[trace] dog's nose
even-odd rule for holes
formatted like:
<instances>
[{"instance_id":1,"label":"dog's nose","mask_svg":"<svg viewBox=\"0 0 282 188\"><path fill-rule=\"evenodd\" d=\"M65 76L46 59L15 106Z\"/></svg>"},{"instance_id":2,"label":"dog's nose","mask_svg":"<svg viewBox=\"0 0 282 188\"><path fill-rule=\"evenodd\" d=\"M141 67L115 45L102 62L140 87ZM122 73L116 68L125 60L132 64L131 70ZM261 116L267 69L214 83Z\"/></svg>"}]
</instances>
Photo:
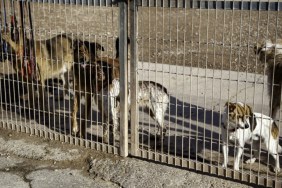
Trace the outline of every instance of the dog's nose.
<instances>
[{"instance_id":1,"label":"dog's nose","mask_svg":"<svg viewBox=\"0 0 282 188\"><path fill-rule=\"evenodd\" d=\"M246 122L245 127L245 129L249 128L249 126Z\"/></svg>"}]
</instances>

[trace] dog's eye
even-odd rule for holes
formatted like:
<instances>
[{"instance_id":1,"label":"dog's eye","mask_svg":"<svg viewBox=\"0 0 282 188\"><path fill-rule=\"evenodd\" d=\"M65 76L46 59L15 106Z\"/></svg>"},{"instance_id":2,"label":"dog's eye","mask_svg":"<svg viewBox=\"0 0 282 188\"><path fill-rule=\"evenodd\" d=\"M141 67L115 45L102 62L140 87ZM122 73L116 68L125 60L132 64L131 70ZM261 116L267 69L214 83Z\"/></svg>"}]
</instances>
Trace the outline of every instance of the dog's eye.
<instances>
[{"instance_id":1,"label":"dog's eye","mask_svg":"<svg viewBox=\"0 0 282 188\"><path fill-rule=\"evenodd\" d=\"M242 120L243 116L241 115L237 115L237 118L241 118Z\"/></svg>"}]
</instances>

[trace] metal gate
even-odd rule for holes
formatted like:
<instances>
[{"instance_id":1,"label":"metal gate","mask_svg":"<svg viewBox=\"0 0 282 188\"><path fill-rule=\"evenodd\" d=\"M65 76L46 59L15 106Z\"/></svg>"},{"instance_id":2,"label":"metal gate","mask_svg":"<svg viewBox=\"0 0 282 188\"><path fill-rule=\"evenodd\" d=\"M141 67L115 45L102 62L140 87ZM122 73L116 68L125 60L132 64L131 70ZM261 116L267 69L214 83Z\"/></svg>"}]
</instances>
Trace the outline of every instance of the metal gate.
<instances>
[{"instance_id":1,"label":"metal gate","mask_svg":"<svg viewBox=\"0 0 282 188\"><path fill-rule=\"evenodd\" d=\"M281 129L280 119L262 118L261 114L270 115L271 106L267 88L279 87L268 83L267 60L258 59L258 51L274 52L279 58L282 28L280 11L282 4L276 1L187 1L183 0L173 1L144 0L120 1L97 0L77 1L15 1L1 0L1 8L1 89L1 127L62 141L125 156L130 155L220 176L260 185L281 187L281 172L275 171L275 160L281 159L281 154L274 153L274 158L268 151L263 134L268 135L281 145ZM270 127L270 131L253 134L243 147L237 147L236 131L255 130L253 126L254 119L257 127ZM232 106L242 109L237 117L252 126L228 128L232 117L222 119L227 107L230 111ZM229 140L225 142L229 149L227 167L221 167L224 162L222 136L225 129ZM239 170L233 168L237 150L244 152L239 159ZM9 44L9 37L20 47L18 51ZM259 44L268 44L261 49ZM38 74L40 79L31 77ZM246 103L250 108L244 108ZM63 80L69 84L64 85ZM69 60L69 55L74 58Z\"/></svg>"},{"instance_id":2,"label":"metal gate","mask_svg":"<svg viewBox=\"0 0 282 188\"><path fill-rule=\"evenodd\" d=\"M61 141L111 153L124 155L120 150L119 138L112 135L107 140L103 136L104 128L110 127L110 122L104 118L110 114L109 102L110 98L108 91L104 86L108 84L106 80L98 81L98 76L102 69L108 69L102 62L116 57L115 41L119 36L119 13L117 4L99 2L86 4L79 1L15 1L3 0L0 5L1 11L1 78L0 82L1 88L1 127L47 138ZM100 87L103 85L102 89L95 90L94 86ZM100 114L104 110L104 117ZM90 114L87 109L90 105ZM99 56L99 62L95 61Z\"/></svg>"},{"instance_id":3,"label":"metal gate","mask_svg":"<svg viewBox=\"0 0 282 188\"><path fill-rule=\"evenodd\" d=\"M240 146L234 146L231 138L236 130L227 134L230 139L227 143L229 150L227 157L229 161L226 168L221 167L224 163L222 133L223 127L222 116L225 112L226 103L247 104L256 112L269 116L269 103L266 60L261 62L253 50L261 43L267 43L267 38L277 42L281 36L281 25L280 2L215 1L133 1L130 4L130 34L132 43L130 58L131 126L130 130L131 136L130 150L132 155L160 162L188 168L207 173L261 185L281 187L281 173L274 170L276 160L281 159L281 154L272 156L265 147L262 134L260 136L259 147L255 147L255 139L250 139L242 148L243 155L239 159L239 170L234 170L234 161L236 157L236 151L241 150ZM165 134L160 134L157 107L153 106L161 103L165 109L164 122L163 126L167 129ZM261 126L266 126L263 122L268 117L254 119ZM165 100L164 93L168 93L169 101ZM280 120L276 119L277 124L281 129ZM276 137L277 141L281 143L281 138ZM145 110L146 104L151 110ZM234 139L235 145L240 141ZM249 159L255 160L255 156L257 160L253 163ZM254 156L253 152L260 153ZM160 92L156 95L156 89ZM274 47L279 50L279 46Z\"/></svg>"}]
</instances>

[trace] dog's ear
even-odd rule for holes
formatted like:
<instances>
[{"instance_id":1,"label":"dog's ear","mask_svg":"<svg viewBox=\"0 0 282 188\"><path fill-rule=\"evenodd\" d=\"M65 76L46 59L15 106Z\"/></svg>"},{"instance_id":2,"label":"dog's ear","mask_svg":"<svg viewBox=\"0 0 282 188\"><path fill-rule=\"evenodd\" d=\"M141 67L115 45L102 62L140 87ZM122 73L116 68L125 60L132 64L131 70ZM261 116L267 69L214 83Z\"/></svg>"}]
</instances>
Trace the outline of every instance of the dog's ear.
<instances>
[{"instance_id":1,"label":"dog's ear","mask_svg":"<svg viewBox=\"0 0 282 188\"><path fill-rule=\"evenodd\" d=\"M235 111L234 110L236 107L236 103L228 102L227 103L226 101L225 106L228 107L229 112Z\"/></svg>"},{"instance_id":2,"label":"dog's ear","mask_svg":"<svg viewBox=\"0 0 282 188\"><path fill-rule=\"evenodd\" d=\"M98 50L105 51L104 47L100 44L99 43L95 43L95 49Z\"/></svg>"},{"instance_id":3,"label":"dog's ear","mask_svg":"<svg viewBox=\"0 0 282 188\"><path fill-rule=\"evenodd\" d=\"M246 104L245 103L245 107L243 108L245 108L245 112L244 112L246 116L252 117L251 116L253 113L252 107Z\"/></svg>"},{"instance_id":4,"label":"dog's ear","mask_svg":"<svg viewBox=\"0 0 282 188\"><path fill-rule=\"evenodd\" d=\"M78 39L74 40L73 41L73 47L74 49L78 49L79 48L80 40Z\"/></svg>"}]
</instances>

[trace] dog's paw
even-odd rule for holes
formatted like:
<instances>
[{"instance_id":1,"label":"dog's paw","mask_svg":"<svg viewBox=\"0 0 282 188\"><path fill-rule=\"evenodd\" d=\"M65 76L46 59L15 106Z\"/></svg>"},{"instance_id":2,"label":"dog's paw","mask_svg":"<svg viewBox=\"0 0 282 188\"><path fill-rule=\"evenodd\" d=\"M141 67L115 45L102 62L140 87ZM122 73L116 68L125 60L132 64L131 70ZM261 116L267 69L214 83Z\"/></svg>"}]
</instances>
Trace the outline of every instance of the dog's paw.
<instances>
[{"instance_id":1,"label":"dog's paw","mask_svg":"<svg viewBox=\"0 0 282 188\"><path fill-rule=\"evenodd\" d=\"M256 160L256 158L251 158L247 160L244 162L248 164L253 164Z\"/></svg>"},{"instance_id":2,"label":"dog's paw","mask_svg":"<svg viewBox=\"0 0 282 188\"><path fill-rule=\"evenodd\" d=\"M106 133L104 133L103 136L103 143L108 144L109 142L109 135Z\"/></svg>"},{"instance_id":3,"label":"dog's paw","mask_svg":"<svg viewBox=\"0 0 282 188\"><path fill-rule=\"evenodd\" d=\"M280 168L275 167L274 169L273 169L275 173L279 173L280 172Z\"/></svg>"},{"instance_id":4,"label":"dog's paw","mask_svg":"<svg viewBox=\"0 0 282 188\"><path fill-rule=\"evenodd\" d=\"M79 131L78 128L78 126L74 125L72 127L72 134L73 136L77 136Z\"/></svg>"},{"instance_id":5,"label":"dog's paw","mask_svg":"<svg viewBox=\"0 0 282 188\"><path fill-rule=\"evenodd\" d=\"M261 140L260 139L260 136L258 135L253 135L252 138L252 140L257 141Z\"/></svg>"},{"instance_id":6,"label":"dog's paw","mask_svg":"<svg viewBox=\"0 0 282 188\"><path fill-rule=\"evenodd\" d=\"M234 166L234 171L239 171L239 166Z\"/></svg>"},{"instance_id":7,"label":"dog's paw","mask_svg":"<svg viewBox=\"0 0 282 188\"><path fill-rule=\"evenodd\" d=\"M227 164L222 164L222 168L227 168Z\"/></svg>"}]
</instances>

